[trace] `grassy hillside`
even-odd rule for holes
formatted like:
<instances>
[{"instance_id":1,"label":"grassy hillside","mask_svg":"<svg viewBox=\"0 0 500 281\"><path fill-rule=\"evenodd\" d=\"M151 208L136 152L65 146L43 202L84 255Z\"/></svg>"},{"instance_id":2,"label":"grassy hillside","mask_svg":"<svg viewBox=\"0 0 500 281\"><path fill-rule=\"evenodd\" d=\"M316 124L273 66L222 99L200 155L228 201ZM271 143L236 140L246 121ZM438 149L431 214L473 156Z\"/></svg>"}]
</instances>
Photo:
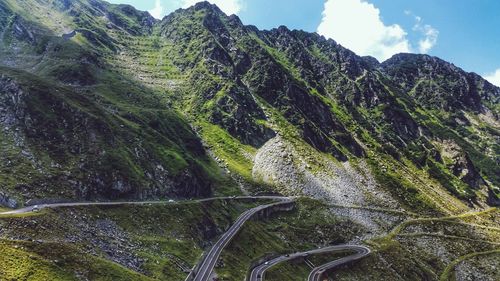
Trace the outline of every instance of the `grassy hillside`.
<instances>
[{"instance_id":1,"label":"grassy hillside","mask_svg":"<svg viewBox=\"0 0 500 281\"><path fill-rule=\"evenodd\" d=\"M114 5L98 0L0 0L0 206L13 209L26 203L55 202L62 200L140 200L207 197L217 195L272 193L302 196L295 211L249 222L223 254L216 271L221 280L242 280L257 260L277 254L341 243L365 243L375 250L372 255L356 264L331 273L340 280L435 280L479 274L483 278L495 277L491 266L497 259L498 239L497 209L489 209L500 203L499 154L499 88L436 57L400 53L384 63L357 55L333 41L318 35L281 27L267 31L244 25L237 16L226 16L217 6L204 2L172 13L160 21L127 5ZM13 279L180 280L239 213L257 203L225 201L202 204L194 202L169 206L70 208L12 217L1 215L3 257L0 275ZM271 280L303 278L308 270L300 260L281 265L268 274ZM477 265L481 256L489 260L483 269ZM318 263L331 257L310 257Z\"/></svg>"}]
</instances>

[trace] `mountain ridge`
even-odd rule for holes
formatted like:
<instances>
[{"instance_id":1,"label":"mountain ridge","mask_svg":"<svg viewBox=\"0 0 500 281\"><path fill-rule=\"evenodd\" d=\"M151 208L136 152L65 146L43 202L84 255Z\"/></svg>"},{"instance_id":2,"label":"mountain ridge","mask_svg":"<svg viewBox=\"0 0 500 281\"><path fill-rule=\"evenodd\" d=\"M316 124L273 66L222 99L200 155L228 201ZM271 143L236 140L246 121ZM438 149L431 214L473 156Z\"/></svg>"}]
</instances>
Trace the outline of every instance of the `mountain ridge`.
<instances>
[{"instance_id":1,"label":"mountain ridge","mask_svg":"<svg viewBox=\"0 0 500 281\"><path fill-rule=\"evenodd\" d=\"M203 255L248 209L269 203L268 199L254 195L293 196L293 210L266 212L245 223L223 250L214 271L219 280L243 280L253 266L271 257L342 244L369 246L371 255L331 273L338 280L446 280L455 278L497 280L500 189L500 154L499 89L475 74L468 73L440 59L424 55L400 54L382 63L371 57L363 57L320 35L282 27L262 31L206 2L176 11L159 21L129 5L114 5L98 0L0 0L0 213L1 240L0 273L4 278L43 280L183 280ZM310 272L309 265L299 260L281 264L266 272L266 280L304 280ZM85 204L10 215L2 212L26 205L79 201L107 202L111 204ZM325 256L309 255L310 262L320 264L340 258L340 253ZM119 204L140 201L145 204Z\"/></svg>"},{"instance_id":2,"label":"mountain ridge","mask_svg":"<svg viewBox=\"0 0 500 281\"><path fill-rule=\"evenodd\" d=\"M255 185L252 168L253 157L264 144L279 135L312 153L309 146L322 153L331 155L340 162L366 158L373 149L388 154L397 161L403 158L410 160L417 169L429 171L449 191L460 197L475 198L478 186L490 186L488 202L494 202L499 179L495 175L498 159L498 145L494 145L498 128L498 99L500 89L474 74L465 72L442 60L425 55L399 54L381 63L370 57L360 57L335 42L317 34L280 27L266 31L244 25L236 15L227 16L215 5L204 1L186 9L180 9L158 20L128 5L114 5L99 1L79 1L47 0L46 6L38 3L37 10L52 6L59 10L56 21L49 19L38 28L29 24L29 16L14 12L10 26L12 36L7 38L33 49L33 56L42 58L35 68L22 66L22 62L10 61L4 56L3 62L42 76L54 77L58 82L74 88L103 89L103 77L130 77L130 82L150 88L160 102L159 107L170 107L184 116L197 132L206 146L232 175L241 176L251 190ZM490 128L475 140L469 139L482 125ZM7 0L3 6L4 12L28 1L24 0L16 4ZM62 34L48 35L36 30L51 29L53 34L65 30ZM79 65L64 63L76 57ZM134 156L137 168L144 165ZM127 100L137 100L131 92ZM442 153L452 157L443 161ZM48 63L53 58L63 63ZM479 151L475 146L478 142L483 143ZM486 159L489 164L477 168ZM464 125L471 129L459 129Z\"/></svg>"}]
</instances>

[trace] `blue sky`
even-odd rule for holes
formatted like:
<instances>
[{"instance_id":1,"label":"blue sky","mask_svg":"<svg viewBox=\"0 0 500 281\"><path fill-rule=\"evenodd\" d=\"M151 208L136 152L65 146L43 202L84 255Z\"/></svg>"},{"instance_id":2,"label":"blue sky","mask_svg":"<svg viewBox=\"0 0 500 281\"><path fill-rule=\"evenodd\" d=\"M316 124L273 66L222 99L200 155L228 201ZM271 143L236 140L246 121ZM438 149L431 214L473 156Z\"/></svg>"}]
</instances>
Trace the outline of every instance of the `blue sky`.
<instances>
[{"instance_id":1,"label":"blue sky","mask_svg":"<svg viewBox=\"0 0 500 281\"><path fill-rule=\"evenodd\" d=\"M399 52L425 53L443 58L468 71L472 71L482 75L492 82L500 86L500 4L499 0L397 0L229 0L211 0L228 14L236 13L245 24L255 25L261 29L270 29L284 24L292 29L300 29L321 34L334 40L361 55L372 55L382 61ZM109 2L131 4L141 10L148 10L156 17L160 18L178 8L186 7L197 2L197 0L113 0Z\"/></svg>"}]
</instances>

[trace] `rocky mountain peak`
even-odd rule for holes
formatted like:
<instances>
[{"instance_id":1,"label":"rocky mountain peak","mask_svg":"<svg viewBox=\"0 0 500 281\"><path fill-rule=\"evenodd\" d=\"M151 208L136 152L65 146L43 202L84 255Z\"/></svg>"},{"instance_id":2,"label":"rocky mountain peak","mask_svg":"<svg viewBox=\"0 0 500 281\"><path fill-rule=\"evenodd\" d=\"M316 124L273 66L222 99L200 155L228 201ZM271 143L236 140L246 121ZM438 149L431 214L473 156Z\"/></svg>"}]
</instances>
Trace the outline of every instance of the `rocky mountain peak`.
<instances>
[{"instance_id":1,"label":"rocky mountain peak","mask_svg":"<svg viewBox=\"0 0 500 281\"><path fill-rule=\"evenodd\" d=\"M207 1L201 1L186 9L204 10L208 10L215 11L221 13L223 13L218 6Z\"/></svg>"},{"instance_id":2,"label":"rocky mountain peak","mask_svg":"<svg viewBox=\"0 0 500 281\"><path fill-rule=\"evenodd\" d=\"M466 72L453 64L445 61L439 58L427 55L411 54L397 54L381 64L382 71L389 76L403 88L408 93L413 96L425 106L436 106L447 111L453 111L465 109L477 112L484 112L489 110L483 104L484 101L498 101L500 89L492 85L481 77L476 74Z\"/></svg>"}]
</instances>

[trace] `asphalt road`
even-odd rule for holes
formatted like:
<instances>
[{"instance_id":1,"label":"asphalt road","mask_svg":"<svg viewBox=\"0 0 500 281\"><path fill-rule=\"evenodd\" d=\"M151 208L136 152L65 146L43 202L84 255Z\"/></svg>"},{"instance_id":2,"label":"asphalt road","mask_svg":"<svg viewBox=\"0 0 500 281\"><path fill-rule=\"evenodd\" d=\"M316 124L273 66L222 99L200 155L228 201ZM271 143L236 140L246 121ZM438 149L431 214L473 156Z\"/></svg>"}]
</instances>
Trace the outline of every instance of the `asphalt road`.
<instances>
[{"instance_id":1,"label":"asphalt road","mask_svg":"<svg viewBox=\"0 0 500 281\"><path fill-rule=\"evenodd\" d=\"M336 245L312 250L305 252L301 252L280 256L259 265L253 269L250 275L249 281L260 281L264 280L265 272L270 268L280 263L298 258L305 257L311 255L329 252L348 251L352 251L356 252L355 254L333 261L315 268L311 272L308 278L308 281L319 281L325 271L337 266L360 259L366 256L370 253L370 249L364 246L352 245Z\"/></svg>"},{"instance_id":2,"label":"asphalt road","mask_svg":"<svg viewBox=\"0 0 500 281\"><path fill-rule=\"evenodd\" d=\"M196 272L194 274L194 281L205 281L210 280L216 263L219 258L222 251L232 239L238 232L246 221L247 221L254 215L258 212L265 209L284 204L289 203L293 200L291 198L283 197L274 197L273 199L279 200L281 201L272 204L262 205L246 211L239 216L235 222L229 229L216 243L204 257L201 261L197 268Z\"/></svg>"},{"instance_id":3,"label":"asphalt road","mask_svg":"<svg viewBox=\"0 0 500 281\"><path fill-rule=\"evenodd\" d=\"M109 206L132 205L137 205L160 204L174 204L194 202L202 202L218 200L224 200L253 199L262 199L279 200L283 200L283 197L277 196L239 196L237 197L216 197L200 199L192 200L170 201L133 201L111 202L73 202L65 203L43 204L30 206L23 208L0 213L0 215L4 215L19 214L29 213L34 211L35 206L39 211L43 209L51 209L63 207L93 206Z\"/></svg>"},{"instance_id":4,"label":"asphalt road","mask_svg":"<svg viewBox=\"0 0 500 281\"><path fill-rule=\"evenodd\" d=\"M51 209L63 207L94 206L146 205L157 204L177 204L193 202L202 202L218 200L264 199L275 200L279 202L259 206L246 211L240 215L226 233L223 235L203 258L197 267L196 274L193 280L198 281L205 281L210 280L216 263L219 258L222 251L238 232L246 221L247 221L255 214L265 209L292 202L292 198L276 196L241 196L233 197L216 197L193 200L171 201L133 201L111 202L77 202L46 204L35 205L15 210L0 213L0 215L22 214L34 212L35 207L39 211L43 209ZM254 268L249 279L251 281L259 281L264 280L264 274L266 270L279 263L301 257L305 257L312 254L338 251L351 250L356 252L355 254L333 261L315 268L311 272L308 279L310 281L319 281L325 271L337 266L360 259L366 256L370 253L369 249L363 246L351 245L337 245L313 250L306 252L296 253L275 258Z\"/></svg>"},{"instance_id":5,"label":"asphalt road","mask_svg":"<svg viewBox=\"0 0 500 281\"><path fill-rule=\"evenodd\" d=\"M354 245L343 245L352 250L356 251L356 254L341 258L342 259L335 260L325 264L317 267L312 270L308 278L308 281L321 281L322 276L326 271L343 264L358 260L370 254L371 250L367 247Z\"/></svg>"}]
</instances>

